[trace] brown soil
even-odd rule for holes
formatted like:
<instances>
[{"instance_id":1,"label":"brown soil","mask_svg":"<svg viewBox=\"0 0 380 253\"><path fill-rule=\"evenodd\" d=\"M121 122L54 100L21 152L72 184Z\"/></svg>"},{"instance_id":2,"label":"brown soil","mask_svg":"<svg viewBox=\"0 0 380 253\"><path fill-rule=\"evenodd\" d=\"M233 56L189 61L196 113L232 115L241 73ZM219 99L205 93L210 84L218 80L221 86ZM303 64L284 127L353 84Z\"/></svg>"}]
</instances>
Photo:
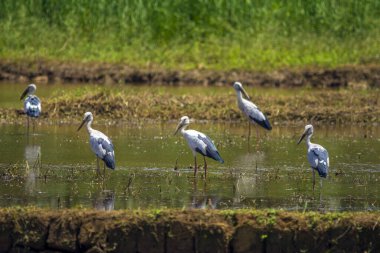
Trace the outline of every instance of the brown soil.
<instances>
[{"instance_id":1,"label":"brown soil","mask_svg":"<svg viewBox=\"0 0 380 253\"><path fill-rule=\"evenodd\" d=\"M102 212L87 210L61 210L57 211L31 208L24 209L18 208L0 209L0 252L158 252L309 252L377 252L380 248L380 213L376 212L346 213L328 213L324 214L311 212L303 213L268 210L228 210L222 211L200 210L162 210Z\"/></svg>"},{"instance_id":2,"label":"brown soil","mask_svg":"<svg viewBox=\"0 0 380 253\"><path fill-rule=\"evenodd\" d=\"M44 61L27 62L23 61L16 62L10 61L0 60L0 81L35 82L39 83L48 82L103 83L109 84L116 83L142 84L183 85L229 85L238 79L248 85L253 85L275 87L298 87L302 86L323 87L345 87L349 86L380 87L380 66L349 66L331 69L281 70L265 73L250 71L242 71L238 70L226 71L216 71L200 69L187 71L175 70L164 70L156 68L144 69L140 69L132 68L122 64L92 63L75 63Z\"/></svg>"}]
</instances>

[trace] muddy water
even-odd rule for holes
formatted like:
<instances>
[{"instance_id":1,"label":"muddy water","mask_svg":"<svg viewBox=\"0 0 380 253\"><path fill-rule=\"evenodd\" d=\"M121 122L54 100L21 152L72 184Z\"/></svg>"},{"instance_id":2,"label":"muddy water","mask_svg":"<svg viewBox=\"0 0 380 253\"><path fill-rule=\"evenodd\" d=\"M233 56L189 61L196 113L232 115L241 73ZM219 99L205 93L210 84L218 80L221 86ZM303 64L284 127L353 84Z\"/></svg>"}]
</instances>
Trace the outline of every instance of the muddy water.
<instances>
[{"instance_id":1,"label":"muddy water","mask_svg":"<svg viewBox=\"0 0 380 253\"><path fill-rule=\"evenodd\" d=\"M80 206L99 209L148 208L174 207L179 208L243 208L247 207L266 208L280 208L294 210L380 210L380 127L325 127L316 125L313 140L327 148L330 154L331 170L321 189L318 179L315 191L312 191L312 174L306 159L306 147L305 142L297 146L296 142L302 132L302 127L284 128L277 126L269 133L260 130L258 142L255 131L249 143L246 138L247 125L206 123L196 122L191 127L205 132L214 140L226 163L220 164L212 160L208 160L209 171L206 181L201 168L196 180L193 176L193 158L182 136L172 136L177 122L150 124L123 124L110 126L94 122L94 128L101 130L113 139L118 167L115 171L107 170L104 181L96 176L96 160L89 147L87 132L83 128L80 132L76 131L77 125L38 125L34 134L27 135L24 125L0 125L0 206L29 205L56 208Z\"/></svg>"}]
</instances>

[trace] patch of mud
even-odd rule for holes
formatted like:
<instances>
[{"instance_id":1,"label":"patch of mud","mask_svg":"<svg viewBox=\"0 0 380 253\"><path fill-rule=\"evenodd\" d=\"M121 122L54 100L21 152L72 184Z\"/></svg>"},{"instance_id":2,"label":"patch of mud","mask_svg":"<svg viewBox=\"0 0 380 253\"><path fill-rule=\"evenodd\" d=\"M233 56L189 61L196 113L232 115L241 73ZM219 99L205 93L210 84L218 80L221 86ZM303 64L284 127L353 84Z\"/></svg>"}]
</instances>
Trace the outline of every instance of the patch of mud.
<instances>
[{"instance_id":1,"label":"patch of mud","mask_svg":"<svg viewBox=\"0 0 380 253\"><path fill-rule=\"evenodd\" d=\"M375 252L380 249L380 213L320 213L310 212L303 213L268 210L255 210L251 209L218 211L212 210L172 210L120 211L104 212L85 210L60 210L56 211L31 208L11 208L9 209L0 209L0 252L155 252L159 253L170 252L285 252Z\"/></svg>"},{"instance_id":2,"label":"patch of mud","mask_svg":"<svg viewBox=\"0 0 380 253\"><path fill-rule=\"evenodd\" d=\"M100 83L111 84L115 83L142 84L181 85L211 85L218 86L229 85L235 81L239 80L245 84L250 85L274 87L301 87L305 86L318 87L346 87L350 86L369 87L380 87L380 66L349 66L332 69L280 70L266 73L251 71L242 71L238 70L226 71L214 71L201 69L184 71L178 70L163 70L158 68L142 69L132 68L126 65L119 64L95 63L73 63L49 61L21 62L6 61L2 60L0 63L0 81L26 82L47 83L57 82L62 83Z\"/></svg>"}]
</instances>

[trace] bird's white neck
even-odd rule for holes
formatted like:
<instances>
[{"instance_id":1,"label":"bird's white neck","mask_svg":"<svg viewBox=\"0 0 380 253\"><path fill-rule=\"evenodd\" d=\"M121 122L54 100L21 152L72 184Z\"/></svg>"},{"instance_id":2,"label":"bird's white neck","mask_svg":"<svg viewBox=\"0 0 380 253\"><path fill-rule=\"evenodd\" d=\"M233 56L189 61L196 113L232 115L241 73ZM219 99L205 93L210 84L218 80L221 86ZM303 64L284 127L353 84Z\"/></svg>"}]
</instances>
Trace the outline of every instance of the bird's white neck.
<instances>
[{"instance_id":1,"label":"bird's white neck","mask_svg":"<svg viewBox=\"0 0 380 253\"><path fill-rule=\"evenodd\" d=\"M87 122L86 127L89 134L91 134L93 130L91 126L93 120L91 120Z\"/></svg>"},{"instance_id":2,"label":"bird's white neck","mask_svg":"<svg viewBox=\"0 0 380 253\"><path fill-rule=\"evenodd\" d=\"M239 102L242 102L243 98L242 93L240 90L236 90L236 92L237 98Z\"/></svg>"},{"instance_id":3,"label":"bird's white neck","mask_svg":"<svg viewBox=\"0 0 380 253\"><path fill-rule=\"evenodd\" d=\"M184 125L180 130L181 134L184 135L186 131L186 129L188 125Z\"/></svg>"},{"instance_id":4,"label":"bird's white neck","mask_svg":"<svg viewBox=\"0 0 380 253\"><path fill-rule=\"evenodd\" d=\"M236 90L237 98L238 105L241 110L243 110L243 99L242 92L240 90Z\"/></svg>"},{"instance_id":5,"label":"bird's white neck","mask_svg":"<svg viewBox=\"0 0 380 253\"><path fill-rule=\"evenodd\" d=\"M312 144L310 140L312 135L312 134L308 135L306 137L306 143L308 148L309 148L311 144Z\"/></svg>"}]
</instances>

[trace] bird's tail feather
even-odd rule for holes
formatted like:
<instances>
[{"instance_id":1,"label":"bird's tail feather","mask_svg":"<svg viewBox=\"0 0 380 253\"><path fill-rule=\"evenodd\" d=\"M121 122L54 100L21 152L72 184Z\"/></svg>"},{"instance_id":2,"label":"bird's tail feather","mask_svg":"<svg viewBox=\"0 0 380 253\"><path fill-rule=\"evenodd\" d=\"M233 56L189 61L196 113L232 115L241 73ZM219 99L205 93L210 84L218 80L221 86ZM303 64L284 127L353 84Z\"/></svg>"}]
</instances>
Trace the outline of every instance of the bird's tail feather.
<instances>
[{"instance_id":1,"label":"bird's tail feather","mask_svg":"<svg viewBox=\"0 0 380 253\"><path fill-rule=\"evenodd\" d=\"M31 117L38 117L40 115L40 111L38 107L39 106L31 105L27 110L26 114Z\"/></svg>"},{"instance_id":2,"label":"bird's tail feather","mask_svg":"<svg viewBox=\"0 0 380 253\"><path fill-rule=\"evenodd\" d=\"M107 154L103 159L103 160L108 168L112 169L113 171L115 168L115 160L113 156L109 154Z\"/></svg>"},{"instance_id":3,"label":"bird's tail feather","mask_svg":"<svg viewBox=\"0 0 380 253\"><path fill-rule=\"evenodd\" d=\"M209 150L205 151L208 153L205 155L215 160L221 162L219 163L224 163L224 161L221 157L218 151L210 152Z\"/></svg>"},{"instance_id":4,"label":"bird's tail feather","mask_svg":"<svg viewBox=\"0 0 380 253\"><path fill-rule=\"evenodd\" d=\"M321 167L323 168L318 167L317 170L318 173L320 177L326 178L328 173L328 169L325 167Z\"/></svg>"},{"instance_id":5,"label":"bird's tail feather","mask_svg":"<svg viewBox=\"0 0 380 253\"><path fill-rule=\"evenodd\" d=\"M272 128L272 127L268 119L266 117L265 120L260 121L254 118L251 118L254 122L266 129L269 130L273 129Z\"/></svg>"}]
</instances>

